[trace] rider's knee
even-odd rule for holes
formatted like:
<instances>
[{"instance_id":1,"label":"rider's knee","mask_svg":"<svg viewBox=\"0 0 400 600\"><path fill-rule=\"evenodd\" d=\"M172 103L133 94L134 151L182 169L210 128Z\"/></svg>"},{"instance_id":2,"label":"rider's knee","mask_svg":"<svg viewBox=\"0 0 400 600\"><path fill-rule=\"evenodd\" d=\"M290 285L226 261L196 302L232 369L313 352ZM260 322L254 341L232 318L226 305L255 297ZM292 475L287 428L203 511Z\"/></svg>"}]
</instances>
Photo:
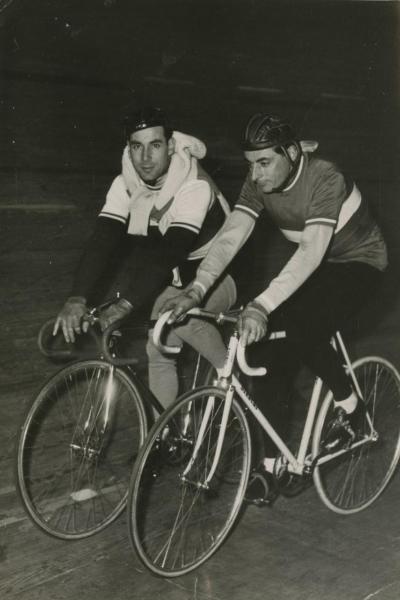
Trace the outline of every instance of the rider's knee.
<instances>
[{"instance_id":1,"label":"rider's knee","mask_svg":"<svg viewBox=\"0 0 400 600\"><path fill-rule=\"evenodd\" d=\"M152 337L152 331L150 331L148 339L146 345L146 353L149 361L149 365L168 365L176 363L176 356L171 354L163 353L154 343Z\"/></svg>"}]
</instances>

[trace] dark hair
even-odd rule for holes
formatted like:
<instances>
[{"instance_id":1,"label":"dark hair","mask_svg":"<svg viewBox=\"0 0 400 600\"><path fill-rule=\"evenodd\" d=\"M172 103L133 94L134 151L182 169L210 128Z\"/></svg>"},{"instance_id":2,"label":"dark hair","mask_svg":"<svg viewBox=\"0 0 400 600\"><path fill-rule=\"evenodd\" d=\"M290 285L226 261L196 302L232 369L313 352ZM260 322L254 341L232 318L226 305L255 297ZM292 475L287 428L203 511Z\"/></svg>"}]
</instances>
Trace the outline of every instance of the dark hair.
<instances>
[{"instance_id":1,"label":"dark hair","mask_svg":"<svg viewBox=\"0 0 400 600\"><path fill-rule=\"evenodd\" d=\"M146 106L134 111L125 117L124 122L125 138L126 136L127 141L132 133L143 130L147 128L160 126L164 128L165 137L168 141L172 135L173 130L166 115L163 110L157 107Z\"/></svg>"}]
</instances>

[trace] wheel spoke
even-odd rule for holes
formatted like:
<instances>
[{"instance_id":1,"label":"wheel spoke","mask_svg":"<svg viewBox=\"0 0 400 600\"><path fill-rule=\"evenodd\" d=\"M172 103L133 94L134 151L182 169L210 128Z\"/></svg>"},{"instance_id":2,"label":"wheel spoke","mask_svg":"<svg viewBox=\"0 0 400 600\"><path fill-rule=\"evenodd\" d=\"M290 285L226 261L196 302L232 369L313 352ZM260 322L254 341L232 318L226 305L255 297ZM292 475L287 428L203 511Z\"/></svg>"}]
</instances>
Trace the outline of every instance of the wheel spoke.
<instances>
[{"instance_id":1,"label":"wheel spoke","mask_svg":"<svg viewBox=\"0 0 400 600\"><path fill-rule=\"evenodd\" d=\"M208 485L207 478L213 463L220 428L225 396L224 392L211 388L189 392L161 417L157 428L148 439L136 462L129 504L129 517L130 535L140 557L149 569L158 574L172 576L189 572L207 559L217 549L232 527L239 511L250 468L250 442L248 426L243 413L237 403L233 403L216 472ZM190 469L186 474L186 468L191 458L209 396L214 398L214 405L205 428L203 439ZM185 434L177 434L177 425L186 421ZM226 472L230 476L235 470L236 478L225 477Z\"/></svg>"},{"instance_id":2,"label":"wheel spoke","mask_svg":"<svg viewBox=\"0 0 400 600\"><path fill-rule=\"evenodd\" d=\"M18 478L21 495L28 512L35 523L53 535L66 539L84 537L102 529L119 515L125 506L132 464L146 433L146 423L142 401L137 390L126 374L100 361L85 361L65 368L50 380L41 391L31 407L22 430L18 448Z\"/></svg>"},{"instance_id":3,"label":"wheel spoke","mask_svg":"<svg viewBox=\"0 0 400 600\"><path fill-rule=\"evenodd\" d=\"M387 361L378 357L367 357L356 362L353 367L367 409L369 426L366 419L364 432L366 436L366 442L353 447L343 454L316 467L314 473L314 480L319 494L326 505L333 510L340 513L352 513L366 508L383 492L395 469L400 455L400 377L396 369ZM315 456L320 452L320 440L324 438L324 429L331 418L331 394L325 401L317 423L313 449Z\"/></svg>"}]
</instances>

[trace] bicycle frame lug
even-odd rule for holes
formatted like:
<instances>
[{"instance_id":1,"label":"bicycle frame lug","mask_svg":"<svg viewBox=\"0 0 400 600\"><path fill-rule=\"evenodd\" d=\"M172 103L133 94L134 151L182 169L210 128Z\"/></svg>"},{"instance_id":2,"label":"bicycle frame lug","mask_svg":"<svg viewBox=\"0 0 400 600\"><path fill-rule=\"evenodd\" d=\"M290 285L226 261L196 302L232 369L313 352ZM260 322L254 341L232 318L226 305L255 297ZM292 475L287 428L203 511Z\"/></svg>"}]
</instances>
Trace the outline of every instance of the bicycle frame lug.
<instances>
[{"instance_id":1,"label":"bicycle frame lug","mask_svg":"<svg viewBox=\"0 0 400 600\"><path fill-rule=\"evenodd\" d=\"M230 385L230 381L229 379L225 377L223 377L216 379L213 383L213 385L222 389L228 389Z\"/></svg>"}]
</instances>

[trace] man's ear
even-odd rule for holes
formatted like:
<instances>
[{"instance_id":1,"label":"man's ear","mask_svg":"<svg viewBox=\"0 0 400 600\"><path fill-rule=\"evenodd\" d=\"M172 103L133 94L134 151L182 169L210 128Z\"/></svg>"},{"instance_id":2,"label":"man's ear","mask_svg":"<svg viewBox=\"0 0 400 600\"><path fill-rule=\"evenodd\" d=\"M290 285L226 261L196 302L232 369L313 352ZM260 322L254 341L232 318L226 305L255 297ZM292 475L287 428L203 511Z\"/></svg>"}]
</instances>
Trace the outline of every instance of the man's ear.
<instances>
[{"instance_id":1,"label":"man's ear","mask_svg":"<svg viewBox=\"0 0 400 600\"><path fill-rule=\"evenodd\" d=\"M287 151L292 161L295 162L298 157L299 151L299 150L296 145L291 144L287 149Z\"/></svg>"},{"instance_id":2,"label":"man's ear","mask_svg":"<svg viewBox=\"0 0 400 600\"><path fill-rule=\"evenodd\" d=\"M168 141L168 155L171 156L175 151L175 139L171 136L169 140Z\"/></svg>"}]
</instances>

